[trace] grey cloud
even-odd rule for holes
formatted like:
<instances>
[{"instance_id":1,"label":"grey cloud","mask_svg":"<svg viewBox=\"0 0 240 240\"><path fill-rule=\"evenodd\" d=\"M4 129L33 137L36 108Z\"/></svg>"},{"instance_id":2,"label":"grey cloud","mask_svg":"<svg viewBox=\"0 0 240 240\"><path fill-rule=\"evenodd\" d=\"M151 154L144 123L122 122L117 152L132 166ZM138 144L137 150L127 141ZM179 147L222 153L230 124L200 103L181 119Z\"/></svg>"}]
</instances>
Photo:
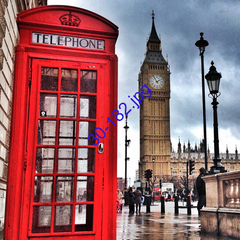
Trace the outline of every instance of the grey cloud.
<instances>
[{"instance_id":1,"label":"grey cloud","mask_svg":"<svg viewBox=\"0 0 240 240\"><path fill-rule=\"evenodd\" d=\"M146 40L151 30L152 17L151 14L153 9L155 12L155 24L157 33L161 35L163 55L165 57L168 53L171 70L171 137L176 140L180 134L180 138L184 141L190 140L192 144L198 143L203 134L196 136L191 131L196 128L202 128L201 76L199 51L194 43L200 38L199 32L204 32L204 37L209 43L205 53L205 75L209 69L211 60L214 60L218 71L222 72L223 78L220 86L222 94L219 98L219 128L228 129L233 136L240 141L239 124L240 111L239 108L240 97L239 74L240 59L239 42L240 30L239 26L240 2L238 1L213 0L210 2L207 0L178 1L132 0L133 1L122 0L110 1L106 0L98 1L90 0L88 1L81 1L71 2L72 5L83 7L91 11L98 13L111 21L119 27L119 37L117 43L117 54L123 53L124 59L119 58L119 90L118 95L119 103L128 101L128 95L133 95L137 90L137 81L140 68L140 62L144 60L144 56L146 49ZM129 127L137 130L139 127L139 111L132 111L129 116ZM206 89L207 126L212 129L212 111L211 100L207 96L208 89ZM135 142L139 136L132 136L129 132L129 135ZM117 131L124 131L121 125ZM48 2L54 4L54 0ZM123 151L123 149L118 149L118 151ZM135 151L130 148L129 151ZM176 149L177 146L172 146Z\"/></svg>"}]
</instances>

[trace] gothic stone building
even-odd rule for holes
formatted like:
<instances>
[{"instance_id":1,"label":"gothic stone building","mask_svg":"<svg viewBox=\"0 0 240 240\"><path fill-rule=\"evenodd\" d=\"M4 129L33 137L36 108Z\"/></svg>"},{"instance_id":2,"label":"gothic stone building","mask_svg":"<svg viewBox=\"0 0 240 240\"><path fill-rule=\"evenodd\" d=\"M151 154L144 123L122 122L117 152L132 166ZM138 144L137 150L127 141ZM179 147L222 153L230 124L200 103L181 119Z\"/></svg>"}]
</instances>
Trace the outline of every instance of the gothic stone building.
<instances>
[{"instance_id":1,"label":"gothic stone building","mask_svg":"<svg viewBox=\"0 0 240 240\"><path fill-rule=\"evenodd\" d=\"M170 113L169 109L170 93L170 71L168 63L164 58L162 54L161 41L156 32L154 21L154 12L152 15L152 27L150 36L147 45L147 50L145 58L141 67L138 79L139 91L142 86L147 86L152 92L152 96L149 98L144 98L143 103L140 108L140 151L139 174L140 179L144 175L144 171L149 168L160 175L165 174L170 174L170 161L169 161L171 154L170 127Z\"/></svg>"},{"instance_id":2,"label":"gothic stone building","mask_svg":"<svg viewBox=\"0 0 240 240\"><path fill-rule=\"evenodd\" d=\"M179 140L178 147L178 148L177 152L172 152L171 155L170 163L171 167L171 175L172 177L176 176L177 177L186 176L187 170L186 172L187 161L191 159L191 160L195 161L195 169L193 172L193 178L196 178L199 173L199 169L202 167L205 168L205 154L202 148L202 143L200 143L198 147L196 143L194 148L191 146L189 141L187 147L184 143L182 148L182 145ZM229 171L233 171L240 170L240 154L238 154L238 150L236 148L235 153L229 153L228 148L226 148L226 152L224 153L220 153L221 163L225 166L225 170ZM209 149L208 150L208 170L209 170L213 163L213 161L214 153L211 153Z\"/></svg>"},{"instance_id":3,"label":"gothic stone building","mask_svg":"<svg viewBox=\"0 0 240 240\"><path fill-rule=\"evenodd\" d=\"M202 167L205 167L204 150L203 152L201 144L192 149L189 141L187 148L184 143L182 150L180 140L178 146L178 151L174 153L171 149L170 128L170 108L169 104L170 100L170 71L168 62L164 58L162 54L161 40L157 34L154 21L154 13L152 13L152 29L147 44L147 48L144 60L141 66L138 78L138 83L139 91L145 84L152 92L152 96L149 98L144 98L143 104L140 108L140 150L139 173L138 172L139 179L144 181L144 173L146 169L152 169L155 178L155 182L159 182L160 178L164 181L170 181L173 177L178 179L186 175L187 160L191 159L195 161L195 169L191 178L195 178L198 174L198 170ZM240 168L238 151L236 150L235 154L230 154L227 149L225 154L219 154L227 171L239 170ZM208 152L208 170L212 165L213 153Z\"/></svg>"}]
</instances>

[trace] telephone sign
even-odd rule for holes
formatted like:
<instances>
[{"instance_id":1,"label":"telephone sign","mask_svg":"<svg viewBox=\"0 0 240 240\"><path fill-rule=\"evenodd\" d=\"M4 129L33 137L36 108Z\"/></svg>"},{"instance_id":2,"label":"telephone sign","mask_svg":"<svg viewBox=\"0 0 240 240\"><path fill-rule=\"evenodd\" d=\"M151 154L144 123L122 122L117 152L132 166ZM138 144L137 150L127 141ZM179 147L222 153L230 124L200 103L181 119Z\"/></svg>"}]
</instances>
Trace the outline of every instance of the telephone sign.
<instances>
[{"instance_id":1,"label":"telephone sign","mask_svg":"<svg viewBox=\"0 0 240 240\"><path fill-rule=\"evenodd\" d=\"M91 49L100 50L104 50L105 48L105 42L104 40L96 39L82 38L71 36L67 36L52 34L43 33L39 33L33 32L32 35L32 42L35 43L45 44L52 45L70 47L84 48Z\"/></svg>"},{"instance_id":2,"label":"telephone sign","mask_svg":"<svg viewBox=\"0 0 240 240\"><path fill-rule=\"evenodd\" d=\"M117 106L117 57L115 53L115 45L118 35L118 27L106 19L92 12L80 8L65 6L43 6L24 11L19 14L17 20L20 33L20 42L16 48L16 55L14 95L9 166L6 214L4 240L34 240L51 239L57 240L84 239L95 240L116 239L116 191L117 169L117 120L112 120L113 124L109 125L106 120ZM95 129L106 129L105 136L97 142L95 137L96 133Z\"/></svg>"}]
</instances>

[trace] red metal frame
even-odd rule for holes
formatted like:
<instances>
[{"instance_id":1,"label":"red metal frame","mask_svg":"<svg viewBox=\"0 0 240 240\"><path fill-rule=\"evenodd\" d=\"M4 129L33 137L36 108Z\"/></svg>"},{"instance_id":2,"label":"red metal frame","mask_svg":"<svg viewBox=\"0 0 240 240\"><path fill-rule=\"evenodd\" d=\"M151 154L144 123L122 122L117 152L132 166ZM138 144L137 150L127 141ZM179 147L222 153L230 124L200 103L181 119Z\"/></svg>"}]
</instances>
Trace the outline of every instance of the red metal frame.
<instances>
[{"instance_id":1,"label":"red metal frame","mask_svg":"<svg viewBox=\"0 0 240 240\"><path fill-rule=\"evenodd\" d=\"M33 65L32 69L33 75L32 79L36 78L40 79L40 67L56 67L59 69L58 80L58 91L48 91L40 90L40 86L40 81L35 82L36 87L32 83L32 88L38 87L37 94L32 96L30 103L36 104L36 108L29 106L34 111L30 114L33 119L29 119L33 126L29 126L30 129L37 129L37 125L38 119L51 120L56 120L56 140L58 139L59 131L59 127L60 99L60 95L65 93L69 93L72 95L77 95L77 100L82 95L97 96L97 111L100 104L101 104L101 100L104 99L103 91L101 91L99 81L97 81L97 87L99 93L85 93L80 91L80 70L89 70L86 63L82 63L80 69L78 69L78 92L66 92L60 91L61 87L60 73L62 68L68 68L77 69L72 67L73 62L64 62L63 66L61 61L59 64L55 61L48 61L46 66L46 60L37 60L33 59ZM41 91L43 93L57 93L58 97L57 110L57 117L53 118L39 117L39 92ZM74 176L74 188L76 190L77 176L94 176L95 180L98 172L101 176L101 171L95 166L97 173L87 173L81 174L77 173L77 154L75 156L75 173L64 173L58 174L56 173L57 165L57 153L58 148L68 148L72 146L58 145L56 141L54 145L37 145L40 147L48 147L55 148L55 159L54 163L55 165L53 174L43 173L33 174L32 179L33 184L35 176L53 176L53 180L58 176ZM54 207L57 205L64 205L68 203L56 203L55 199L56 195L55 193L56 189L56 181L53 181L52 203L47 204L45 203L33 203L33 199L34 185L32 184L31 197L30 196L31 205L37 206L46 205L52 206L51 231L51 235L59 235L59 233L53 232L54 220ZM97 191L98 189L95 188L95 198L94 202L81 202L77 204L91 204L95 205L96 200L97 202L96 195L100 197L102 193ZM43 234L35 234L31 233L32 225L32 220L30 217L29 222L29 236L35 236L44 235L49 236L49 233ZM73 206L73 220L75 217L76 195L76 191L73 191L73 200L71 206ZM76 143L75 150L76 154L80 146L78 143L79 129L80 128L76 127ZM36 135L33 136L35 137L29 141L34 143L33 151L32 158L36 155ZM99 126L103 125L99 116L96 120L89 119L81 119L86 121L93 121L97 123L96 125ZM72 233L63 233L67 235L73 234L75 235L85 233L83 232L74 232L74 224L72 224ZM95 156L97 156L97 150L96 146L83 145L82 147L87 148L95 148ZM101 71L100 67L95 64L94 71ZM93 230L90 232L95 233L95 218L94 216ZM77 111L76 116L79 116L79 104L77 104ZM98 158L98 163L102 163L101 154ZM35 166L36 165L32 164L32 172L35 172ZM64 118L64 120L73 120L73 118ZM30 210L30 216L32 216L32 207ZM95 182L101 181L102 176ZM95 212L94 212L96 217L100 214ZM77 118L77 124L81 118ZM37 95L37 105L35 99ZM101 222L100 218L97 222ZM61 62L61 68L59 66ZM36 130L33 132L36 134Z\"/></svg>"},{"instance_id":2,"label":"red metal frame","mask_svg":"<svg viewBox=\"0 0 240 240\"><path fill-rule=\"evenodd\" d=\"M117 58L115 54L115 44L118 34L118 28L106 19L94 13L82 9L65 6L44 6L22 12L18 17L18 22L20 30L20 43L16 49L16 60L14 94L10 151L5 228L5 239L23 240L28 239L45 239L46 235L50 239L76 239L75 235L80 239L116 239L116 207L117 129L113 124L107 123L107 117L111 116L113 110L117 108ZM95 149L95 173L77 173L77 167L72 174L56 174L56 153L55 157L55 170L52 174L46 173L35 173L36 147L41 145L37 145L37 121L44 118L39 116L40 66L54 66L58 68L65 67L78 70L78 84L80 84L80 70L93 70L97 70L97 94L87 93L82 95L97 95L97 119L83 119L90 121L96 121L96 126L105 129L109 127L105 138L100 140L104 145L104 153L98 153L97 146L83 146ZM54 219L54 206L67 204L60 202L55 203L55 194L53 189L52 196L52 203L44 203L44 205L52 206L51 233L32 233L32 205L39 206L43 203L37 203L33 201L34 183L35 176L53 176L53 188L56 189L56 176L74 176L74 187L77 183L77 176L94 176L94 202L81 202L81 204L93 204L93 231L74 232L74 224L72 224L72 232L53 233ZM93 39L101 39L105 41L105 50L74 48L32 43L32 31L43 33L55 34ZM60 25L59 17L70 12L81 19L80 27ZM76 189L73 193L73 220L75 216L76 196ZM71 92L79 101L80 91L80 85L77 92ZM79 150L77 129L75 151ZM58 99L58 116L60 109L60 96ZM57 150L56 143L50 146ZM59 121L56 116L57 130ZM60 95L60 86L56 94ZM77 153L74 160L77 164ZM79 105L76 112L79 113ZM116 119L112 118L116 124Z\"/></svg>"}]
</instances>

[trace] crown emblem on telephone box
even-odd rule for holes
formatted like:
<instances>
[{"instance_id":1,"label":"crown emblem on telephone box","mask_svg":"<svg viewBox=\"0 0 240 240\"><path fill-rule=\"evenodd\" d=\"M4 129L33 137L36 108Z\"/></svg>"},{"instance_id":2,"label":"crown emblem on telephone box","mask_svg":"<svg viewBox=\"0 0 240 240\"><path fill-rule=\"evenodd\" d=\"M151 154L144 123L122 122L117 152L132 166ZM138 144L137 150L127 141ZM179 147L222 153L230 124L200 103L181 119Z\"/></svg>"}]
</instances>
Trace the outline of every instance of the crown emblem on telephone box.
<instances>
[{"instance_id":1,"label":"crown emblem on telephone box","mask_svg":"<svg viewBox=\"0 0 240 240\"><path fill-rule=\"evenodd\" d=\"M79 17L76 16L71 14L71 12L68 13L70 14L65 14L61 16L60 16L59 20L60 20L62 25L73 26L74 26L78 27L81 21L79 18Z\"/></svg>"}]
</instances>

